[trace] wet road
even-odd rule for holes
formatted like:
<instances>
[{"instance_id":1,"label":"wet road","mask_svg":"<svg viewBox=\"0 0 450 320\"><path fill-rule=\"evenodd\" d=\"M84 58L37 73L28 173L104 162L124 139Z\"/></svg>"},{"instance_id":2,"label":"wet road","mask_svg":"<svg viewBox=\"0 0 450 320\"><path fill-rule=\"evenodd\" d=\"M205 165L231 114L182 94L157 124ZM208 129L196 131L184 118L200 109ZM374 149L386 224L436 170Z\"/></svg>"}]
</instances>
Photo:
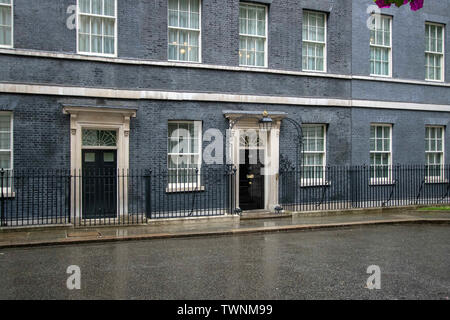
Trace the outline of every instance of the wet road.
<instances>
[{"instance_id":1,"label":"wet road","mask_svg":"<svg viewBox=\"0 0 450 320\"><path fill-rule=\"evenodd\" d=\"M249 235L245 236L163 240L74 246L0 250L0 299L236 299L450 299L450 227L445 225L395 225L332 230ZM81 290L68 290L66 286L67 275L66 270L69 265L78 265L81 271ZM381 270L381 290L369 290L365 287L368 276L366 272L369 265L378 265Z\"/></svg>"}]
</instances>

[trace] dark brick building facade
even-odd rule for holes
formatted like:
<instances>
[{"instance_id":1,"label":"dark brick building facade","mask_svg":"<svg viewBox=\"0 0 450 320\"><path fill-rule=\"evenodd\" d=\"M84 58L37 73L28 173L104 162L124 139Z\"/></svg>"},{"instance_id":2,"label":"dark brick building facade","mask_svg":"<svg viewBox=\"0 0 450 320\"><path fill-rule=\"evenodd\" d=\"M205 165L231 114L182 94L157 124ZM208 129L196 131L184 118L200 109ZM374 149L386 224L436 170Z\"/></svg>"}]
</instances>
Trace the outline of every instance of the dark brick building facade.
<instances>
[{"instance_id":1,"label":"dark brick building facade","mask_svg":"<svg viewBox=\"0 0 450 320\"><path fill-rule=\"evenodd\" d=\"M448 124L450 120L450 85L449 46L450 1L426 1L424 8L416 13L404 8L383 9L381 13L391 20L390 68L391 76L371 76L371 33L367 25L373 3L369 0L271 0L247 1L266 8L266 66L254 67L240 66L240 0L200 0L200 61L191 63L169 59L168 0L117 0L114 41L116 46L113 55L87 54L79 51L77 28L70 25L77 20L76 0L12 0L12 44L0 46L0 109L13 117L11 168L47 168L76 169L81 167L79 137L77 131L86 127L103 129L110 126L121 135L118 166L128 168L168 168L168 125L170 121L199 121L203 132L215 127L225 134L233 115L267 111L275 116L280 115L279 154L273 156L276 170L281 160L295 161L294 128L281 119L288 117L304 125L324 125L326 138L324 165L358 165L371 163L371 126L381 124L390 126L392 148L388 151L390 164L421 164L425 162L427 126L442 128L442 163L448 158L450 147ZM303 29L305 12L316 12L325 15L325 69L321 72L305 71L302 65ZM443 31L442 76L441 81L427 81L425 73L425 43L427 22L441 26ZM97 114L109 113L112 118L103 125ZM266 199L264 207L271 208L277 201L275 196L272 200ZM204 140L203 149L210 142ZM122 120L114 119L119 114Z\"/></svg>"}]
</instances>

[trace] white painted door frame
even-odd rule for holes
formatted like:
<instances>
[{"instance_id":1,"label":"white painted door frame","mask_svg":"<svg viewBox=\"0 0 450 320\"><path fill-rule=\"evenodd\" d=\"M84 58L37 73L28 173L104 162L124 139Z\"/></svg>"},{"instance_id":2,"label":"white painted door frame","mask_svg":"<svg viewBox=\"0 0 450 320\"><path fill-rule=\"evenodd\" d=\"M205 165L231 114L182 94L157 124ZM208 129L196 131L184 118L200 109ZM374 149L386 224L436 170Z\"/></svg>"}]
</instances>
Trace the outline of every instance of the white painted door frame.
<instances>
[{"instance_id":1,"label":"white painted door frame","mask_svg":"<svg viewBox=\"0 0 450 320\"><path fill-rule=\"evenodd\" d=\"M75 106L68 105L63 107L63 114L70 114L71 160L71 174L80 172L82 165L82 152L83 148L82 141L82 133L83 129L109 130L115 130L117 133L117 144L114 150L117 150L117 168L121 171L127 172L129 168L129 143L130 121L131 117L136 117L136 110L132 109L118 108ZM118 211L119 215L126 215L128 210L128 202L127 185L126 181L123 183L118 183L117 197ZM81 217L82 211L81 199L82 195L78 186L75 191L71 187L71 203L78 202L77 206L71 206L71 215L73 220L77 217ZM89 147L89 149L106 149L101 147ZM81 179L77 179L76 184L82 184ZM73 187L73 180L71 184Z\"/></svg>"},{"instance_id":2,"label":"white painted door frame","mask_svg":"<svg viewBox=\"0 0 450 320\"><path fill-rule=\"evenodd\" d=\"M272 129L267 134L267 141L264 147L265 164L264 169L264 210L273 211L275 207L279 204L278 198L279 162L279 143L281 120L287 116L283 114L268 113L273 120ZM250 116L244 119L242 113L231 113L225 113L225 117L230 121L230 128L231 133L229 138L230 142L230 150L226 152L231 152L231 159L233 164L236 168L235 197L237 206L239 207L239 174L240 152L240 133L244 130L249 129L259 131L259 118ZM264 113L261 111L261 115Z\"/></svg>"}]
</instances>

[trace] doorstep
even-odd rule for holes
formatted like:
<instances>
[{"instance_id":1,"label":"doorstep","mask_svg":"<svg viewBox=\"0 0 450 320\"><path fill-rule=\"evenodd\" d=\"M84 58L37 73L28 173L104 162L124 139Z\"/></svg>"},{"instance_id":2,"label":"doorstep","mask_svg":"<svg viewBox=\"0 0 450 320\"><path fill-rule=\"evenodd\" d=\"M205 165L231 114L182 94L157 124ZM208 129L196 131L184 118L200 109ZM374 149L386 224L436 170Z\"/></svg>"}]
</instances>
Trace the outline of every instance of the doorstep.
<instances>
[{"instance_id":1,"label":"doorstep","mask_svg":"<svg viewBox=\"0 0 450 320\"><path fill-rule=\"evenodd\" d=\"M151 226L166 225L170 225L172 224L177 225L190 224L209 223L232 222L238 222L240 218L238 215L220 215L220 216L188 217L157 219L147 219L147 225Z\"/></svg>"},{"instance_id":2,"label":"doorstep","mask_svg":"<svg viewBox=\"0 0 450 320\"><path fill-rule=\"evenodd\" d=\"M241 215L240 220L250 220L269 219L290 218L292 217L292 213L275 213L265 210L248 210L242 212L242 217Z\"/></svg>"}]
</instances>

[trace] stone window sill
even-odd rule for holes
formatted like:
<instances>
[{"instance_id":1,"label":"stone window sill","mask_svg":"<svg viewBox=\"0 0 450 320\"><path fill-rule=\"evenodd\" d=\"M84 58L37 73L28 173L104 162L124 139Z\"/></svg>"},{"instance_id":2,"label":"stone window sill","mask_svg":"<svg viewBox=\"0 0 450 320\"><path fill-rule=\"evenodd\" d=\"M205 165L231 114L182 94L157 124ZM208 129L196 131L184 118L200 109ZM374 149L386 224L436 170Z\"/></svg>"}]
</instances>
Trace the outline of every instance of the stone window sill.
<instances>
[{"instance_id":1,"label":"stone window sill","mask_svg":"<svg viewBox=\"0 0 450 320\"><path fill-rule=\"evenodd\" d=\"M194 192L198 192L205 191L205 187L203 186L195 187L197 186L190 186L186 187L180 186L175 186L173 187L167 187L166 189L166 193L175 193Z\"/></svg>"}]
</instances>

